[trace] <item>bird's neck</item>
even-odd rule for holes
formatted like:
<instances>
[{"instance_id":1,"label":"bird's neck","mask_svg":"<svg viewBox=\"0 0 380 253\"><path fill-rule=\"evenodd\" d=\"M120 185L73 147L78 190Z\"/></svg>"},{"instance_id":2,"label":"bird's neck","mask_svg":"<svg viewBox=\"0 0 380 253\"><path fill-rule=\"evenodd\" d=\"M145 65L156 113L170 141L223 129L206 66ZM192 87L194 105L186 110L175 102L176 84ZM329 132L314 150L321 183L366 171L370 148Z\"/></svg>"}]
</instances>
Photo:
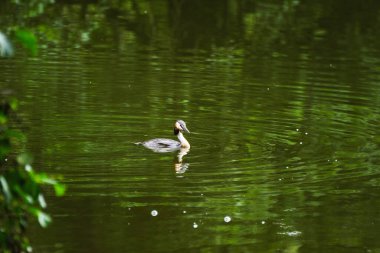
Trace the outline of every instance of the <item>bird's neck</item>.
<instances>
[{"instance_id":1,"label":"bird's neck","mask_svg":"<svg viewBox=\"0 0 380 253\"><path fill-rule=\"evenodd\" d=\"M181 144L181 148L182 147L190 148L190 144L189 143L180 131L177 136Z\"/></svg>"}]
</instances>

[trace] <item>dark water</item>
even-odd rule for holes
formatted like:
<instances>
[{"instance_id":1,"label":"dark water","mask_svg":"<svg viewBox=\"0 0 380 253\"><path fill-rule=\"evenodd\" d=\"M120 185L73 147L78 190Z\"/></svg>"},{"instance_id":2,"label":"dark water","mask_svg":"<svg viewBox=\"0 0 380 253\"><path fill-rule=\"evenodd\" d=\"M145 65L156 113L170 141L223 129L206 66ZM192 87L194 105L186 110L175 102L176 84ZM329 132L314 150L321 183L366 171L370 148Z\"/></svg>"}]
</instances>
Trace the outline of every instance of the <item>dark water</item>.
<instances>
[{"instance_id":1,"label":"dark water","mask_svg":"<svg viewBox=\"0 0 380 253\"><path fill-rule=\"evenodd\" d=\"M20 113L29 140L28 147L35 156L35 167L51 173L63 175L68 191L65 197L57 199L48 191L48 209L55 222L47 229L32 227L30 234L35 252L99 253L104 252L380 252L379 232L380 228L380 151L379 147L380 89L379 3L375 1L285 1L280 3L261 1L160 1L113 4L102 1L81 5L73 1L59 1L53 5L46 5L43 13L35 17L29 16L27 8L17 8L26 25L39 35L40 50L37 57L28 56L20 47L15 58L0 60L1 86L15 89L21 102ZM133 143L155 137L173 138L172 129L175 119L183 119L192 133L186 136L192 147L179 163L176 153L154 153ZM14 4L3 4L4 24L15 22L9 16Z\"/></svg>"}]
</instances>

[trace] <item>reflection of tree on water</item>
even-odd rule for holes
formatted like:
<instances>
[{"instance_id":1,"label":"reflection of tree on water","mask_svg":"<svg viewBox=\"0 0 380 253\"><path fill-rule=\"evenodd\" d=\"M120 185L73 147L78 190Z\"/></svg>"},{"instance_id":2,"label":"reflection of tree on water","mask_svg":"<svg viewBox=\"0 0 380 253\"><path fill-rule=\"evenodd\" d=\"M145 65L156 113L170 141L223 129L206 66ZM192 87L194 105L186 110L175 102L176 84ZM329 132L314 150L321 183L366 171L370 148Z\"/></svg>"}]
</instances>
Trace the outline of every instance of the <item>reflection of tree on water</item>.
<instances>
[{"instance_id":1,"label":"reflection of tree on water","mask_svg":"<svg viewBox=\"0 0 380 253\"><path fill-rule=\"evenodd\" d=\"M186 148L180 148L180 149L175 160L174 166L176 173L181 174L185 172L188 168L190 164L188 163L183 163L183 157L189 152L190 148L188 147Z\"/></svg>"}]
</instances>

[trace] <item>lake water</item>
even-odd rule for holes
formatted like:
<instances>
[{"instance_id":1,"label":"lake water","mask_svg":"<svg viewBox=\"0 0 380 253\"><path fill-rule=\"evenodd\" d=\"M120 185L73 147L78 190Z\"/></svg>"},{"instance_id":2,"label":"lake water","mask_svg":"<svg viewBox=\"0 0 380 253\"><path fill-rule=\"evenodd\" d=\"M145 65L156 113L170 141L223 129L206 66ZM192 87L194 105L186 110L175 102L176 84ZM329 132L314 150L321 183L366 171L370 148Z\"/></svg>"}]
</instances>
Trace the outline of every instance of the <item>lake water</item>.
<instances>
[{"instance_id":1,"label":"lake water","mask_svg":"<svg viewBox=\"0 0 380 253\"><path fill-rule=\"evenodd\" d=\"M58 1L53 5L46 5L43 14L29 16L27 7L16 9L25 22L39 37L40 49L36 57L28 56L23 48L17 47L15 58L0 60L1 86L14 89L21 102L19 112L28 140L28 148L34 155L36 169L63 176L69 192L63 197L56 199L48 188L48 212L53 216L53 224L45 230L35 225L29 230L35 253L178 252L380 252L379 232L380 228L380 69L379 18L380 4L376 1L363 2L329 1L285 1L281 3L258 1L147 1L113 4L101 1L80 5L74 1ZM173 126L176 119L184 119L191 133L185 135L191 144L191 150L179 162L178 153L155 153L133 143L157 137L174 138ZM4 20L11 24L10 13L16 10L14 4L3 4Z\"/></svg>"}]
</instances>

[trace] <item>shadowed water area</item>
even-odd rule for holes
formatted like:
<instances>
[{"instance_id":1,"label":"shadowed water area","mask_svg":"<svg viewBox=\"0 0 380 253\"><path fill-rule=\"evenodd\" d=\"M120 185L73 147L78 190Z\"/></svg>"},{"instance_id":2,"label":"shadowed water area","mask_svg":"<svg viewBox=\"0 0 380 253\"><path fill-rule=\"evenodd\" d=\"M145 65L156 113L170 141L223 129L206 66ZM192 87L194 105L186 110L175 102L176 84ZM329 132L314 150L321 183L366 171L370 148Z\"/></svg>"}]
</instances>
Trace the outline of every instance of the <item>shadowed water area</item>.
<instances>
[{"instance_id":1,"label":"shadowed water area","mask_svg":"<svg viewBox=\"0 0 380 253\"><path fill-rule=\"evenodd\" d=\"M63 176L69 192L62 198L55 198L48 192L48 212L52 214L53 224L45 230L36 225L29 232L36 253L168 252L380 252L379 232L380 228L380 43L380 1L134 1L116 4L101 0L81 5L76 1L62 1L44 5L43 13L33 16L29 13L34 7L25 8L12 4L0 3L2 25L10 25L19 14L25 25L38 34L40 47L37 57L28 56L22 48L17 48L15 57L0 60L0 87L13 88L21 102L19 112L23 121L21 125L28 137L28 149L35 155L34 168ZM176 119L184 119L191 134L185 134L192 147L180 160L177 153L156 153L133 143L159 137L175 139L173 128Z\"/></svg>"}]
</instances>

